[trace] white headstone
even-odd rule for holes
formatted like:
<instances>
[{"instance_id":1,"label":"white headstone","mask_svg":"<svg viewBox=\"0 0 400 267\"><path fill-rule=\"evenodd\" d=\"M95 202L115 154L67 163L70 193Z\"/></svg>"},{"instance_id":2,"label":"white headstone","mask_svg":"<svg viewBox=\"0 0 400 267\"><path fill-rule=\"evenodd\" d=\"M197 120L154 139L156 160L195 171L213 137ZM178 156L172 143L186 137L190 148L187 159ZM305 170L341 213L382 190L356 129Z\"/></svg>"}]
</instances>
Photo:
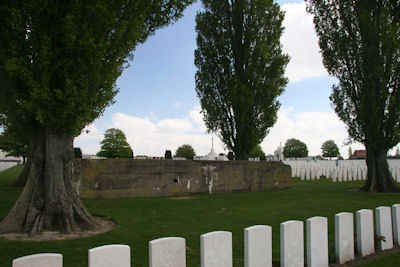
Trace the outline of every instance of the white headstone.
<instances>
[{"instance_id":1,"label":"white headstone","mask_svg":"<svg viewBox=\"0 0 400 267\"><path fill-rule=\"evenodd\" d=\"M313 217L306 220L307 245L307 267L328 267L329 258L328 257L328 231L327 218L323 217L317 217Z\"/></svg>"},{"instance_id":2,"label":"white headstone","mask_svg":"<svg viewBox=\"0 0 400 267\"><path fill-rule=\"evenodd\" d=\"M232 267L232 233L225 231L216 231L201 235L200 241L201 249L201 267Z\"/></svg>"},{"instance_id":3,"label":"white headstone","mask_svg":"<svg viewBox=\"0 0 400 267\"><path fill-rule=\"evenodd\" d=\"M12 266L15 267L62 267L63 265L63 258L61 254L45 253L41 253L43 254L37 254L21 257L13 260Z\"/></svg>"},{"instance_id":4,"label":"white headstone","mask_svg":"<svg viewBox=\"0 0 400 267\"><path fill-rule=\"evenodd\" d=\"M394 204L392 207L392 215L393 229L394 241L396 245L400 245L400 204Z\"/></svg>"},{"instance_id":5,"label":"white headstone","mask_svg":"<svg viewBox=\"0 0 400 267\"><path fill-rule=\"evenodd\" d=\"M353 213L343 212L335 215L335 245L336 263L342 264L346 262L354 259L355 252L354 249L354 219Z\"/></svg>"},{"instance_id":6,"label":"white headstone","mask_svg":"<svg viewBox=\"0 0 400 267\"><path fill-rule=\"evenodd\" d=\"M363 209L356 212L356 219L357 241L357 246L359 255L364 256L369 255L375 252L374 245L374 233L373 218L373 214L372 210L367 209Z\"/></svg>"},{"instance_id":7,"label":"white headstone","mask_svg":"<svg viewBox=\"0 0 400 267\"><path fill-rule=\"evenodd\" d=\"M304 267L304 229L303 222L299 221L291 220L292 221L287 221L280 224L280 255L281 267Z\"/></svg>"},{"instance_id":8,"label":"white headstone","mask_svg":"<svg viewBox=\"0 0 400 267\"><path fill-rule=\"evenodd\" d=\"M89 259L89 267L131 267L130 247L127 245L104 245L106 246L101 246L89 250L88 261Z\"/></svg>"},{"instance_id":9,"label":"white headstone","mask_svg":"<svg viewBox=\"0 0 400 267\"><path fill-rule=\"evenodd\" d=\"M149 259L150 267L186 267L186 246L184 238L176 237L170 237L166 238L162 238L150 241L149 244Z\"/></svg>"},{"instance_id":10,"label":"white headstone","mask_svg":"<svg viewBox=\"0 0 400 267\"><path fill-rule=\"evenodd\" d=\"M272 267L272 229L270 226L262 225L257 225L244 229L244 256L245 260L244 265L246 267Z\"/></svg>"},{"instance_id":11,"label":"white headstone","mask_svg":"<svg viewBox=\"0 0 400 267\"><path fill-rule=\"evenodd\" d=\"M378 245L381 250L393 249L393 232L392 225L391 212L391 208L389 207L378 207L375 209L376 229L376 234L380 243Z\"/></svg>"}]
</instances>

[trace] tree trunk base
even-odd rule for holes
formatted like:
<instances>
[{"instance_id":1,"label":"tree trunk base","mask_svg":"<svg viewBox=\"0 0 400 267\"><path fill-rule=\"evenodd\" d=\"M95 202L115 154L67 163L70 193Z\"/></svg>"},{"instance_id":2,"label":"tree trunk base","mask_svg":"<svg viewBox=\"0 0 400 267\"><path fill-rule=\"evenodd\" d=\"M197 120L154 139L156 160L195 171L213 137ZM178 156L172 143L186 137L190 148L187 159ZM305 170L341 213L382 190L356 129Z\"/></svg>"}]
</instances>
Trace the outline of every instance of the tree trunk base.
<instances>
[{"instance_id":1,"label":"tree trunk base","mask_svg":"<svg viewBox=\"0 0 400 267\"><path fill-rule=\"evenodd\" d=\"M72 145L73 137L64 135L43 134L36 138L34 148L28 169L27 181L22 193L9 213L0 223L0 233L27 233L31 235L37 234L43 231L57 231L63 233L81 232L96 228L96 222L82 204L77 193L72 185L73 167L73 149Z\"/></svg>"},{"instance_id":2,"label":"tree trunk base","mask_svg":"<svg viewBox=\"0 0 400 267\"><path fill-rule=\"evenodd\" d=\"M367 161L368 175L367 180L365 184L361 189L362 191L371 192L400 192L400 190L392 176L390 172L389 167L387 160L387 151L383 150L377 150L367 149Z\"/></svg>"}]
</instances>

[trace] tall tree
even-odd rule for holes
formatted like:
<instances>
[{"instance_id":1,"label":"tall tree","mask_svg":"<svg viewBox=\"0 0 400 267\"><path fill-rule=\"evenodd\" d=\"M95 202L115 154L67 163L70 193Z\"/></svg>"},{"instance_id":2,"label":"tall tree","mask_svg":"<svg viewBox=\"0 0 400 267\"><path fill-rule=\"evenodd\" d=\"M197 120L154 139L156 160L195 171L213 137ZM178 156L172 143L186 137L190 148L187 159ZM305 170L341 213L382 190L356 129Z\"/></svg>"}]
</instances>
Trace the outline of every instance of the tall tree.
<instances>
[{"instance_id":1,"label":"tall tree","mask_svg":"<svg viewBox=\"0 0 400 267\"><path fill-rule=\"evenodd\" d=\"M308 156L308 152L307 145L301 141L297 139L293 138L286 140L283 150L283 154L285 158L299 158L306 157Z\"/></svg>"},{"instance_id":2,"label":"tall tree","mask_svg":"<svg viewBox=\"0 0 400 267\"><path fill-rule=\"evenodd\" d=\"M178 147L175 153L175 157L182 157L188 159L193 159L196 154L194 149L191 145L187 144L181 145L183 146Z\"/></svg>"},{"instance_id":3,"label":"tall tree","mask_svg":"<svg viewBox=\"0 0 400 267\"><path fill-rule=\"evenodd\" d=\"M122 130L114 128L110 128L105 133L104 138L101 142L101 150L97 154L97 156L109 158L133 158L133 152L129 144L126 139L126 137Z\"/></svg>"},{"instance_id":4,"label":"tall tree","mask_svg":"<svg viewBox=\"0 0 400 267\"><path fill-rule=\"evenodd\" d=\"M321 147L322 152L322 156L325 157L330 157L328 158L337 157L340 155L339 149L336 143L332 140L328 140L324 142Z\"/></svg>"},{"instance_id":5,"label":"tall tree","mask_svg":"<svg viewBox=\"0 0 400 267\"><path fill-rule=\"evenodd\" d=\"M276 114L280 105L276 98L282 93L287 80L284 76L284 71L289 59L283 54L280 42L280 38L283 30L282 23L284 16L278 4L270 0L203 0L204 8L196 17L197 45L198 47L195 52L195 64L198 69L196 76L196 92L200 99L205 122L208 130L217 132L228 149L233 151L236 159L247 159L250 151L265 138L269 129L276 121Z\"/></svg>"},{"instance_id":6,"label":"tall tree","mask_svg":"<svg viewBox=\"0 0 400 267\"><path fill-rule=\"evenodd\" d=\"M338 84L334 85L331 100L334 104L336 113L346 124L351 138L364 144L367 151L368 178L364 187L366 191L393 191L397 190L387 164L387 151L400 142L400 11L400 0L366 0L362 1L344 0L307 0L308 10L314 17L314 23L319 39L319 43L323 56L323 61L326 68L331 75L337 78Z\"/></svg>"},{"instance_id":7,"label":"tall tree","mask_svg":"<svg viewBox=\"0 0 400 267\"><path fill-rule=\"evenodd\" d=\"M0 111L7 124L20 125L20 129L29 137L31 161L27 182L21 195L9 213L0 223L0 232L27 232L33 234L46 230L58 230L62 232L70 232L96 228L96 222L82 204L72 185L73 163L73 138L89 123L99 116L112 101L117 92L115 82L132 56L136 45L142 42L158 28L178 19L181 15L183 10L193 0L129 0L67 1L15 0L0 4Z\"/></svg>"}]
</instances>

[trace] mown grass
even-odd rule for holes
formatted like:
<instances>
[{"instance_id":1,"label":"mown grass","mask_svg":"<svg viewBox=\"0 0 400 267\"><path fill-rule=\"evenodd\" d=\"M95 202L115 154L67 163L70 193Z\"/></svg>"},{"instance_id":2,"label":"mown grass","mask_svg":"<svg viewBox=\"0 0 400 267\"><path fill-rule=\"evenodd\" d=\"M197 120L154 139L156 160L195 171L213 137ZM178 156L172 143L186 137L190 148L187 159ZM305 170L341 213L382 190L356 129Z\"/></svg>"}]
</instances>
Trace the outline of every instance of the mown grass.
<instances>
[{"instance_id":1,"label":"mown grass","mask_svg":"<svg viewBox=\"0 0 400 267\"><path fill-rule=\"evenodd\" d=\"M111 232L92 237L77 240L42 242L23 242L0 240L0 266L11 266L12 259L18 257L35 253L46 252L63 253L65 267L87 267L87 250L100 245L116 243L131 245L134 266L148 266L148 241L159 237L178 236L186 238L187 246L187 266L200 266L200 234L216 230L222 230L233 231L233 246L234 266L243 266L243 228L258 224L265 224L273 226L273 260L279 260L279 224L284 221L293 219L304 220L313 216L326 216L329 220L330 257L332 262L334 255L334 214L343 211L353 212L362 208L374 208L378 206L400 203L400 194L382 194L360 193L353 189L360 187L361 183L335 183L324 180L308 182L296 180L292 188L284 190L249 193L240 193L211 195L197 195L190 198L131 198L109 199L85 199L84 203L93 214L110 217L117 222L119 226ZM9 186L19 171L18 167L0 173L0 218L5 216L18 196L20 189ZM400 252L367 262L359 266L395 266L400 264Z\"/></svg>"}]
</instances>

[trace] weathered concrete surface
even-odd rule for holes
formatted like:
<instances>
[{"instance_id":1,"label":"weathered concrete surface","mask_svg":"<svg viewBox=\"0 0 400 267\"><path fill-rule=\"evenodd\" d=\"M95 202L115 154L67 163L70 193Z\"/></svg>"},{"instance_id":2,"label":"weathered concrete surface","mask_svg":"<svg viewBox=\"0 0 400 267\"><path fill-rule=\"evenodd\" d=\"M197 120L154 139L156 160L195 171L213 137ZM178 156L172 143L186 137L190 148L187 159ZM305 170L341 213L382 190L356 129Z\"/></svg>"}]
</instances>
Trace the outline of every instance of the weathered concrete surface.
<instances>
[{"instance_id":1,"label":"weathered concrete surface","mask_svg":"<svg viewBox=\"0 0 400 267\"><path fill-rule=\"evenodd\" d=\"M176 196L210 192L214 193L227 192L254 191L261 191L267 189L276 189L288 187L292 184L290 167L280 162L220 161L192 161L152 160L109 159L105 160L77 160L75 164L75 183L82 197L125 197Z\"/></svg>"}]
</instances>

